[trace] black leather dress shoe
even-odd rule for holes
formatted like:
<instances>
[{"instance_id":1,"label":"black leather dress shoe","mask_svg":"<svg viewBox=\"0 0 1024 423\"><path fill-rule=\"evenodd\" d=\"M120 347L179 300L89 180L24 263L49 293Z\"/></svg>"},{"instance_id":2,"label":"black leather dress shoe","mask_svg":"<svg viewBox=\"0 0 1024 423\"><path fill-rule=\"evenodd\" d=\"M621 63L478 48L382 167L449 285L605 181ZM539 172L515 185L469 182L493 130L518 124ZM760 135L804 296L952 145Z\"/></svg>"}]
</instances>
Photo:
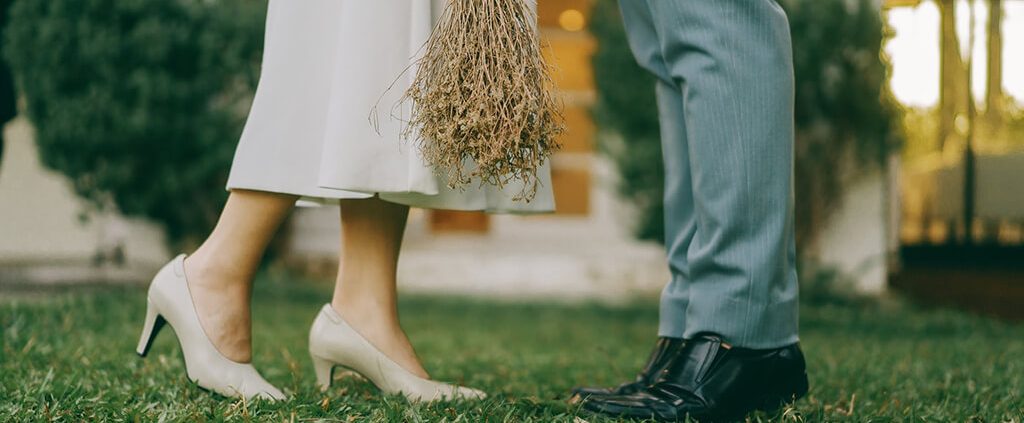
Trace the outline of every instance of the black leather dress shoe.
<instances>
[{"instance_id":1,"label":"black leather dress shoe","mask_svg":"<svg viewBox=\"0 0 1024 423\"><path fill-rule=\"evenodd\" d=\"M583 401L583 408L588 411L611 416L662 421L684 421L687 416L698 421L732 421L741 419L754 410L773 411L787 403L803 397L809 391L804 358L798 344L776 349L758 350L730 347L716 335L702 334L687 342L658 380L650 386L634 394L594 396Z\"/></svg>"},{"instance_id":2,"label":"black leather dress shoe","mask_svg":"<svg viewBox=\"0 0 1024 423\"><path fill-rule=\"evenodd\" d=\"M635 393L652 384L668 365L686 342L683 338L660 337L643 370L639 373L634 381L624 383L616 387L609 388L605 387L582 387L574 388L570 402L574 403L591 396L600 395L626 395Z\"/></svg>"}]
</instances>

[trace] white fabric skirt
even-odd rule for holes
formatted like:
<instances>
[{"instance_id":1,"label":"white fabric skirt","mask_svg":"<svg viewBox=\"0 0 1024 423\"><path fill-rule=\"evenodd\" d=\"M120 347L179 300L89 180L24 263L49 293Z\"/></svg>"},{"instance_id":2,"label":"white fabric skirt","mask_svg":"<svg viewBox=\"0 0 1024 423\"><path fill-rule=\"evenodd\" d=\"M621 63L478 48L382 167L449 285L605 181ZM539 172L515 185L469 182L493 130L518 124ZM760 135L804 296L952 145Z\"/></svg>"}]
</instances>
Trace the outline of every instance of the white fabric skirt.
<instances>
[{"instance_id":1,"label":"white fabric skirt","mask_svg":"<svg viewBox=\"0 0 1024 423\"><path fill-rule=\"evenodd\" d=\"M501 188L474 183L464 189L449 189L420 156L415 141L401 138L410 107L399 103L415 72L411 65L431 32L431 7L429 0L269 0L262 73L250 114L236 151L227 188L284 193L302 196L302 203L367 198L378 195L384 200L417 207L456 210L480 210L498 213L525 213L548 212L555 209L548 164L540 174L541 186L531 203L513 200L522 188L521 182Z\"/></svg>"}]
</instances>

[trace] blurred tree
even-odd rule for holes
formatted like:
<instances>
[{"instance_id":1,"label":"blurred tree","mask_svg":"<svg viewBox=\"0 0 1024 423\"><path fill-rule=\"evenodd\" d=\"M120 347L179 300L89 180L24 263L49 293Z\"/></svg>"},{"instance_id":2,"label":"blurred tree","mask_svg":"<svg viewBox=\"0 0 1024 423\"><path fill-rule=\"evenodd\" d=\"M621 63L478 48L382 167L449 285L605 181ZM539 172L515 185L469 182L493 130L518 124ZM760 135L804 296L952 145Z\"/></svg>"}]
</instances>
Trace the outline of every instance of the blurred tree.
<instances>
[{"instance_id":1,"label":"blurred tree","mask_svg":"<svg viewBox=\"0 0 1024 423\"><path fill-rule=\"evenodd\" d=\"M621 194L631 202L640 213L636 234L641 239L663 241L663 169L658 118L654 87L655 79L638 65L631 54L616 1L600 0L594 3L589 30L599 39L598 48L593 57L594 74L598 100L593 110L594 119L600 127L598 148L615 162L619 172Z\"/></svg>"},{"instance_id":2,"label":"blurred tree","mask_svg":"<svg viewBox=\"0 0 1024 423\"><path fill-rule=\"evenodd\" d=\"M957 21L956 0L935 0L939 7L940 15L940 91L937 147L940 152L952 141L960 139L956 124L958 116L966 114L968 98L968 77L967 68L962 55L959 36L956 25Z\"/></svg>"},{"instance_id":3,"label":"blurred tree","mask_svg":"<svg viewBox=\"0 0 1024 423\"><path fill-rule=\"evenodd\" d=\"M877 0L826 1L816 0L781 0L789 15L795 50L797 138L796 145L797 234L800 242L810 239L839 201L845 185L865 171L876 169L901 140L898 122L901 111L888 89L888 68L882 57L882 44L886 33ZM598 99L594 109L595 119L601 127L601 146L619 168L622 178L620 189L624 197L637 205L641 215L637 235L644 239L662 240L662 163L652 79L634 63L626 42L616 2L598 1L593 11L591 30L600 42L594 60Z\"/></svg>"},{"instance_id":4,"label":"blurred tree","mask_svg":"<svg viewBox=\"0 0 1024 423\"><path fill-rule=\"evenodd\" d=\"M4 141L3 126L16 115L16 96L11 73L9 68L3 57L3 49L0 47L0 167L3 163ZM10 0L0 0L0 40L7 26L7 17L10 4Z\"/></svg>"},{"instance_id":5,"label":"blurred tree","mask_svg":"<svg viewBox=\"0 0 1024 423\"><path fill-rule=\"evenodd\" d=\"M1005 96L1003 88L1003 46L1002 33L1003 11L1003 0L989 0L989 12L987 30L987 65L986 88L986 108L985 112L986 122L991 130L1002 126Z\"/></svg>"},{"instance_id":6,"label":"blurred tree","mask_svg":"<svg viewBox=\"0 0 1024 423\"><path fill-rule=\"evenodd\" d=\"M231 0L16 0L10 9L11 19L5 38L4 53L27 100L27 116L35 123L42 163L71 177L75 191L100 209L112 203L124 214L147 217L163 224L174 247L201 239L215 223L226 196L224 184L243 119L257 80L265 9L265 1Z\"/></svg>"}]
</instances>

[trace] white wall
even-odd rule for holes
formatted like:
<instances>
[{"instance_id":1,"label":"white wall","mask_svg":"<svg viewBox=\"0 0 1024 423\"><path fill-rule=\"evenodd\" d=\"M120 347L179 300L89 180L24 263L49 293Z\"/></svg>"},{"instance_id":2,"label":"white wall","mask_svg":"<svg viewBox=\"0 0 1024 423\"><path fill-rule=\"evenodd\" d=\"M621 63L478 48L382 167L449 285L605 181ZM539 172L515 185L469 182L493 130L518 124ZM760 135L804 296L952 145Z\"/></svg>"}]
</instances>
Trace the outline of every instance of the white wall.
<instances>
[{"instance_id":1,"label":"white wall","mask_svg":"<svg viewBox=\"0 0 1024 423\"><path fill-rule=\"evenodd\" d=\"M80 217L88 210L73 192L70 182L66 177L43 167L39 160L32 127L26 120L18 118L5 127L5 149L0 167L0 266L7 267L35 264L50 266L88 263L100 248L120 243L124 246L128 263L137 266L156 266L167 260L169 253L164 246L163 234L158 226L138 219L129 219L113 214L88 214L89 219L84 221Z\"/></svg>"},{"instance_id":2,"label":"white wall","mask_svg":"<svg viewBox=\"0 0 1024 423\"><path fill-rule=\"evenodd\" d=\"M663 250L659 245L635 241L629 231L632 217L614 193L614 172L606 161L592 157L596 183L591 188L591 215L583 217L563 216L492 216L489 234L435 234L430 231L428 214L416 210L412 212L399 267L399 282L403 291L436 293L516 300L567 301L596 300L607 302L628 301L639 296L649 297L658 294L669 278ZM309 260L319 264L336 259L339 248L339 218L337 206L298 209L292 221L289 251L291 261Z\"/></svg>"},{"instance_id":3,"label":"white wall","mask_svg":"<svg viewBox=\"0 0 1024 423\"><path fill-rule=\"evenodd\" d=\"M818 260L822 265L834 267L855 283L854 290L867 294L878 294L886 291L890 262L890 253L895 251L894 237L896 220L892 217L898 204L894 204L891 186L895 180L886 172L875 172L859 179L851 185L844 195L840 206L828 220L812 244L804 250L804 255Z\"/></svg>"}]
</instances>

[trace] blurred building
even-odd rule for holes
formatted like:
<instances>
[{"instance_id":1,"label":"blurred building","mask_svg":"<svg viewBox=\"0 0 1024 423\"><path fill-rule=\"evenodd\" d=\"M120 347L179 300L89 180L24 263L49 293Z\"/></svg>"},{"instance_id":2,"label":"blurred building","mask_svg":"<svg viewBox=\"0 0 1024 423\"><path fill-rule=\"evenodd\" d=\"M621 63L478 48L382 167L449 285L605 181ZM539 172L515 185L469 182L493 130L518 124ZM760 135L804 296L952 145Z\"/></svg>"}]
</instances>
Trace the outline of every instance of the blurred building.
<instances>
[{"instance_id":1,"label":"blurred building","mask_svg":"<svg viewBox=\"0 0 1024 423\"><path fill-rule=\"evenodd\" d=\"M668 277L661 247L654 244L635 241L631 235L632 219L629 208L615 196L615 169L595 152L596 129L589 110L596 97L590 60L597 43L586 31L591 0L543 0L538 3L539 26L549 47L549 60L556 66L555 80L566 107L567 130L560 140L565 148L552 159L552 176L558 211L554 215L525 217L488 215L483 213L415 210L412 215L400 269L400 283L408 290L443 291L510 298L540 298L627 300L636 295L650 295L659 291ZM312 273L333 278L337 264L339 220L337 207L299 209L293 219L290 235L289 262Z\"/></svg>"},{"instance_id":2,"label":"blurred building","mask_svg":"<svg viewBox=\"0 0 1024 423\"><path fill-rule=\"evenodd\" d=\"M537 296L563 295L588 297L626 298L634 294L648 295L658 292L668 277L661 247L633 240L630 233L634 221L628 204L622 204L615 193L616 175L614 167L595 152L596 126L588 110L596 98L590 58L598 46L587 30L592 0L546 0L539 2L539 23L557 71L556 82L565 102L568 130L561 140L566 148L552 160L553 182L559 211L553 216L521 217L442 211L419 211L414 213L403 258L400 278L406 287L428 290L440 289L507 296ZM841 206L810 245L801 246L804 255L824 267L837 269L855 284L855 289L867 293L885 292L898 247L899 207L899 163L894 159L882 171L863 177L843 197ZM338 210L323 208L299 210L292 225L290 262L328 277L336 269ZM895 2L891 6L912 4Z\"/></svg>"},{"instance_id":3,"label":"blurred building","mask_svg":"<svg viewBox=\"0 0 1024 423\"><path fill-rule=\"evenodd\" d=\"M908 109L908 141L902 183L903 214L900 238L905 245L928 246L957 244L1024 245L1024 195L1016 195L1024 182L1024 134L1020 101L1024 99L1024 60L1018 53L1024 46L1024 3L1004 0L923 2L906 0L899 3L906 6L890 11L896 34L888 49L896 61L893 83L896 94ZM926 38L941 42L925 43Z\"/></svg>"},{"instance_id":4,"label":"blurred building","mask_svg":"<svg viewBox=\"0 0 1024 423\"><path fill-rule=\"evenodd\" d=\"M412 213L399 275L404 289L519 298L541 298L627 300L635 295L654 295L668 278L661 246L635 241L630 232L635 221L631 208L616 196L617 175L613 166L595 151L597 129L588 110L596 98L590 58L598 46L587 30L592 0L540 0L539 24L556 71L556 82L564 103L568 129L561 140L565 148L551 160L558 212L552 215L523 217L460 212L416 210ZM99 213L77 199L65 177L43 168L38 159L29 123L19 119L7 127L7 146L0 168L0 285L10 281L63 282L126 280L142 281L170 256L158 227L111 213ZM964 169L955 167L961 162L932 159L932 166L903 163L895 157L881 172L865 176L845 194L840 207L811 244L802 246L803 254L824 266L835 268L852 280L861 292L880 293L888 287L889 276L897 270L896 253L901 245L930 237L907 235L925 223L952 232L963 208ZM284 231L287 264L327 279L335 276L340 227L338 207L298 208ZM1004 194L1024 183L1018 179L1024 172L1018 156L982 152L976 162L976 215L984 222L998 222L996 232L1014 234L1001 228L1018 228L1024 214L1023 196ZM883 5L891 11L931 4L917 0L886 0ZM992 223L981 223L982 231L991 229Z\"/></svg>"},{"instance_id":5,"label":"blurred building","mask_svg":"<svg viewBox=\"0 0 1024 423\"><path fill-rule=\"evenodd\" d=\"M406 289L527 298L601 298L614 301L657 292L667 279L662 250L655 244L636 242L631 235L631 211L615 197L615 170L595 153L595 127L588 110L595 98L589 58L597 45L586 31L590 0L546 0L539 3L539 25L549 46L550 59L558 69L555 77L564 103L568 129L561 140L565 148L551 162L559 212L548 217L491 216L480 213L416 210L412 213L400 277ZM60 284L146 280L154 269L170 257L158 226L123 217L114 211L100 212L77 198L67 178L40 165L30 123L20 118L6 128L8 141L0 168L0 284ZM289 265L326 278L334 276L339 245L338 207L298 208L283 232L287 244L285 258ZM443 7L443 1L435 1L436 10Z\"/></svg>"},{"instance_id":6,"label":"blurred building","mask_svg":"<svg viewBox=\"0 0 1024 423\"><path fill-rule=\"evenodd\" d=\"M45 168L40 162L30 122L19 117L6 126L3 160L0 164L0 288L33 284L93 284L135 282L150 277L152 271L169 257L160 226L141 220L126 218L115 212L99 212L75 196L71 183L65 176Z\"/></svg>"},{"instance_id":7,"label":"blurred building","mask_svg":"<svg viewBox=\"0 0 1024 423\"><path fill-rule=\"evenodd\" d=\"M1007 317L1024 318L1020 305L1024 298L1024 183L1024 55L1024 2L1013 0L958 0L916 1L890 1L894 7L888 11L894 34L886 49L894 60L893 89L906 108L907 139L900 166L900 210L898 235L901 248L901 269L892 279L893 286L928 301L949 304Z\"/></svg>"}]
</instances>

